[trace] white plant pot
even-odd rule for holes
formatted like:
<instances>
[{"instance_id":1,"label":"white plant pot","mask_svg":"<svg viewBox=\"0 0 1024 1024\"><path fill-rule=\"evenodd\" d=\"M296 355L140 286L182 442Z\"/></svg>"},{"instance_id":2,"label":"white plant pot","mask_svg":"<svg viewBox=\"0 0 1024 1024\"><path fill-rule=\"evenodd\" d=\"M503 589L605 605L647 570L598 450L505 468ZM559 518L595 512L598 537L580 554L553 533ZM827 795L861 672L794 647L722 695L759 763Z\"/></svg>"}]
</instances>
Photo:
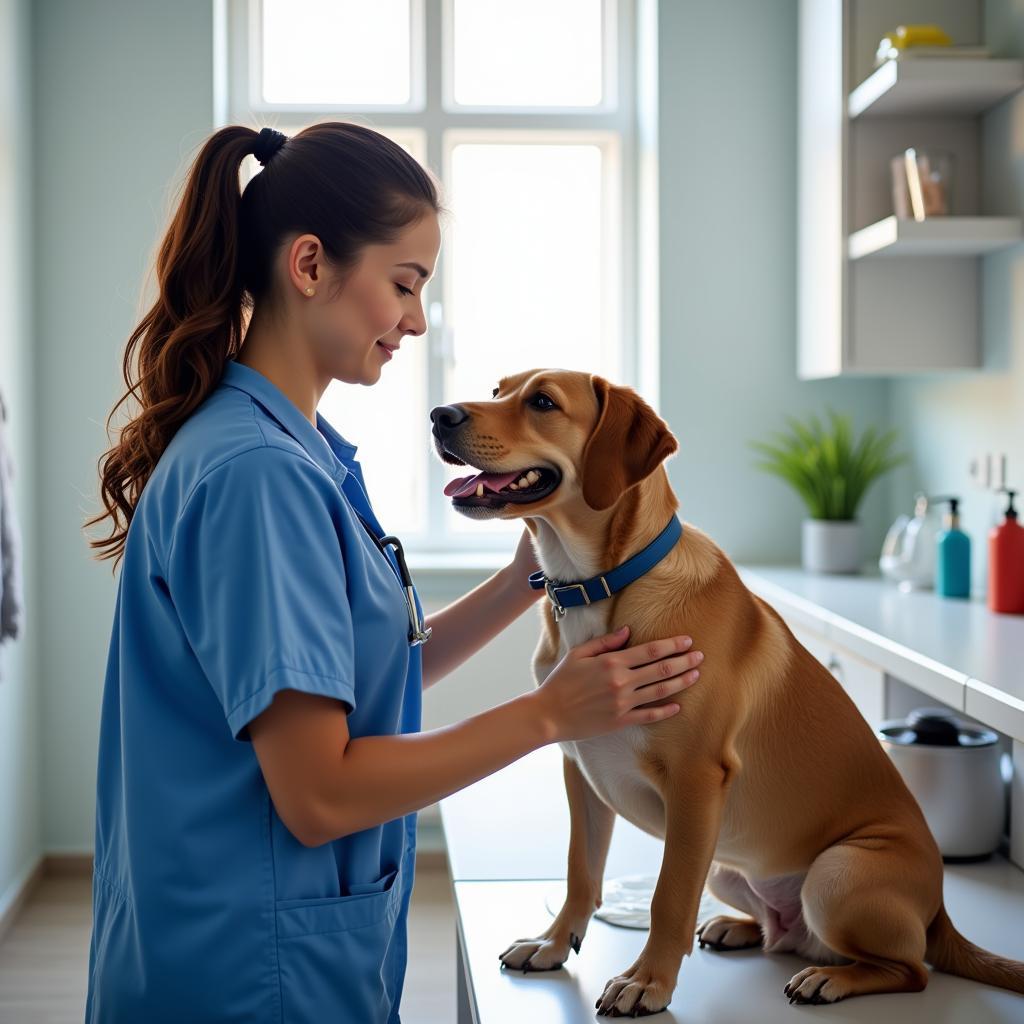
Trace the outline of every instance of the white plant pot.
<instances>
[{"instance_id":1,"label":"white plant pot","mask_svg":"<svg viewBox=\"0 0 1024 1024\"><path fill-rule=\"evenodd\" d=\"M802 564L804 569L811 572L843 574L859 573L861 566L861 523L855 520L843 521L804 519L802 526Z\"/></svg>"}]
</instances>

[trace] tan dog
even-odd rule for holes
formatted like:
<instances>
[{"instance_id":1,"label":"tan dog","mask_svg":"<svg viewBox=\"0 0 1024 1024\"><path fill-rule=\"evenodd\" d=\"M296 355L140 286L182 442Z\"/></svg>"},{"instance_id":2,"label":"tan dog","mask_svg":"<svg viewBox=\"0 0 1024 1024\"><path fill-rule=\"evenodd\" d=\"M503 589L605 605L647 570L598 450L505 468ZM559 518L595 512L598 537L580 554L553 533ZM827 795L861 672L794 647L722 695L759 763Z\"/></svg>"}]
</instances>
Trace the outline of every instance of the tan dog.
<instances>
[{"instance_id":1,"label":"tan dog","mask_svg":"<svg viewBox=\"0 0 1024 1024\"><path fill-rule=\"evenodd\" d=\"M557 624L544 606L544 631L533 663L538 686L569 647L628 623L632 645L686 632L706 655L701 683L682 696L680 713L662 722L562 746L571 818L567 899L552 924L535 939L517 941L501 955L505 966L527 970L555 969L579 946L600 898L604 865L616 812L665 842L664 862L653 899L649 938L637 960L609 982L597 1005L602 1015L645 1015L663 1010L671 1000L682 959L692 950L702 886L749 916L714 917L697 932L701 945L724 951L761 945L767 952L794 952L818 964L799 971L784 989L792 1002L829 1003L857 994L923 990L929 975L924 965L1024 993L1024 965L978 949L953 929L942 904L942 860L922 814L870 728L832 675L800 645L774 610L746 589L725 554L703 533L687 524L681 540L659 564L617 595L588 607L570 608ZM621 564L660 533L678 506L662 462L678 447L664 422L633 392L587 374L539 369L502 380L492 402L472 402L433 410L435 440L442 459L485 471L445 488L459 511L473 517L525 518L546 576L564 582L586 579Z\"/></svg>"}]
</instances>

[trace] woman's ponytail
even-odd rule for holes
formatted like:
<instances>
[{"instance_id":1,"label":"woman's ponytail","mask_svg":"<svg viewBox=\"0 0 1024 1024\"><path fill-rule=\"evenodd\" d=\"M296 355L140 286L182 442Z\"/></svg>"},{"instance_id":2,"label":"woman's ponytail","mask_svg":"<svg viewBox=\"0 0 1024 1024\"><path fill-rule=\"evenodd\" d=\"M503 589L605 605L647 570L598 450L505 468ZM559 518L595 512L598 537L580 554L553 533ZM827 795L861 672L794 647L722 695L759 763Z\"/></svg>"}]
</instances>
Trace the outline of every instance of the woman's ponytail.
<instances>
[{"instance_id":1,"label":"woman's ponytail","mask_svg":"<svg viewBox=\"0 0 1024 1024\"><path fill-rule=\"evenodd\" d=\"M334 122L312 126L290 139L267 127L260 132L241 126L228 126L211 135L190 168L178 208L159 249L156 266L159 297L128 339L122 367L127 390L108 417L108 432L119 408L133 399L140 405L137 414L121 428L116 442L99 460L103 512L86 521L87 528L110 520L110 535L89 542L101 558L121 559L134 510L154 467L180 426L215 389L229 360L239 352L253 303L271 291L274 252L289 232L313 232L321 241L327 258L340 267L353 264L364 244L387 242L428 209L440 212L438 193L430 175L398 145L368 128ZM252 154L267 167L240 192L239 173L244 156Z\"/></svg>"}]
</instances>

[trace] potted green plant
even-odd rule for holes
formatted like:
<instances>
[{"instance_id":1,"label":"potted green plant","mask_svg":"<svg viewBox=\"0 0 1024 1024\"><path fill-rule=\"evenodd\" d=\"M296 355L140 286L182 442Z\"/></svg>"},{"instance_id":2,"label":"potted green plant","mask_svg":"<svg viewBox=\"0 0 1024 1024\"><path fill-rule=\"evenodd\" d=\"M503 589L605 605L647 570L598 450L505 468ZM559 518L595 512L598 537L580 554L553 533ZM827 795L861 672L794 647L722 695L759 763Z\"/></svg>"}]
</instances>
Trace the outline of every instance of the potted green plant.
<instances>
[{"instance_id":1,"label":"potted green plant","mask_svg":"<svg viewBox=\"0 0 1024 1024\"><path fill-rule=\"evenodd\" d=\"M834 573L856 573L861 567L861 525L856 516L860 502L873 483L890 470L905 461L906 456L892 451L897 431L880 432L871 426L856 438L848 417L828 409L828 424L824 425L816 415L801 421L787 416L788 432L777 432L770 442L755 441L750 444L763 456L757 467L781 478L796 490L805 503L808 513L802 527L802 564L808 571Z\"/></svg>"}]
</instances>

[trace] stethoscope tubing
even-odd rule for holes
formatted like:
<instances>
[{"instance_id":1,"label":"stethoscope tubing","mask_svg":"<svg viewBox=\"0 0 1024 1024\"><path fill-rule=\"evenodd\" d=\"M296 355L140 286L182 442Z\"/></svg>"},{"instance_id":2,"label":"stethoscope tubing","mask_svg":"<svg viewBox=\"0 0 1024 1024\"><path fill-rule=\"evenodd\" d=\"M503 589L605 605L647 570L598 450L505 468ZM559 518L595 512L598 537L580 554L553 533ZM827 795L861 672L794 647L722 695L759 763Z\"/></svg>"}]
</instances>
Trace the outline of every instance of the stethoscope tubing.
<instances>
[{"instance_id":1,"label":"stethoscope tubing","mask_svg":"<svg viewBox=\"0 0 1024 1024\"><path fill-rule=\"evenodd\" d=\"M387 547L393 547L398 565L398 578L404 592L409 620L409 631L408 638L410 646L423 645L430 637L433 631L426 626L417 608L412 579L407 564L402 543L395 535L379 537L364 517L356 511L356 516L394 571L386 552Z\"/></svg>"}]
</instances>

